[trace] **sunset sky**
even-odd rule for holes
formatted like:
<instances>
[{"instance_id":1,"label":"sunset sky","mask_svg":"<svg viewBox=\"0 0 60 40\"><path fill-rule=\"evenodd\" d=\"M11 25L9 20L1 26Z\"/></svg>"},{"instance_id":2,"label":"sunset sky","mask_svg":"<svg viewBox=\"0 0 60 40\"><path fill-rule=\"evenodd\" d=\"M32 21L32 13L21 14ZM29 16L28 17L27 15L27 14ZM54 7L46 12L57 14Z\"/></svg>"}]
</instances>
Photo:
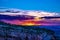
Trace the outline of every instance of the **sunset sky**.
<instances>
[{"instance_id":1,"label":"sunset sky","mask_svg":"<svg viewBox=\"0 0 60 40\"><path fill-rule=\"evenodd\" d=\"M24 10L25 12L20 11L20 13L18 13L18 15L25 14L26 11L26 15L30 15L30 16L36 16L36 17L45 17L45 16L60 16L59 13L60 13L60 0L0 0L0 10L1 8L7 8L8 9L8 8L20 9L20 10L22 9L22 10ZM16 23L19 23L19 25L24 23L24 22L27 22L25 24L31 23L30 24L33 24L36 25L34 24L35 22L32 22L33 20L30 21L29 19L28 21L22 21L20 22L19 20ZM42 24L42 25L46 25L46 23L47 23L47 25L50 25L51 24L51 21L47 23L47 19L45 23L45 20L42 21L41 19L40 23L37 24L40 25ZM0 14L11 15L13 14L13 15L16 15L17 13L14 14L14 13L0 13ZM52 25L59 24L60 25L59 21L57 20L57 22L54 21L52 22ZM31 10L28 12L26 10ZM7 21L10 23L10 21L8 20ZM32 11L32 10L35 10L35 11ZM6 20L3 20L3 21L6 21ZM38 12L36 12L37 10ZM36 18L34 20L36 20ZM53 22L55 22L55 24ZM38 22L38 19L37 22ZM41 10L39 11L39 10ZM38 18L40 20L40 19ZM13 23L15 22L15 21ZM43 22L41 23L41 22ZM50 23L48 24L48 23ZM2 17L1 17L2 18ZM55 19L54 20L55 20ZM60 19L59 20L60 20ZM12 21L11 21L12 22ZM19 22L18 22L19 21ZM22 23L21 22L22 22ZM58 23L57 23L58 22Z\"/></svg>"}]
</instances>

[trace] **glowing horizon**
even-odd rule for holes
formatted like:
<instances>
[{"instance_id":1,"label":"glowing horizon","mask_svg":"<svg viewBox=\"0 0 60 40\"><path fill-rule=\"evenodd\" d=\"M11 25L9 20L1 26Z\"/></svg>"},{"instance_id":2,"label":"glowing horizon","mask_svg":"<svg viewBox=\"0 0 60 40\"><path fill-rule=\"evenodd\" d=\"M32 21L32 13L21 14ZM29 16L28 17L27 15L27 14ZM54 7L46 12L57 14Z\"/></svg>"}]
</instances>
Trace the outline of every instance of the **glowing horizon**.
<instances>
[{"instance_id":1,"label":"glowing horizon","mask_svg":"<svg viewBox=\"0 0 60 40\"><path fill-rule=\"evenodd\" d=\"M3 21L3 22L10 23L10 24L15 24L15 25L24 25L25 26L26 25L26 26L32 26L32 25L60 25L59 21L60 22L60 18L54 19L53 18L52 19L45 19L45 18L41 18L41 17L46 17L46 16L49 17L50 16L50 17L56 17L59 16L60 17L59 13L50 13L50 12L44 12L44 11L36 11L34 10L33 12L32 10L18 10L18 9L8 9L8 10L4 10L4 11L0 12L0 15L6 15L7 16L7 20L5 16L3 16L3 19L2 19L2 16L1 18L0 21ZM10 17L15 20L11 20L9 17ZM25 20L20 20L25 18ZM10 16L8 17L8 16ZM17 12L17 13L16 12ZM24 15L24 16L23 16ZM22 17L21 17L22 16ZM13 18L12 17L13 17ZM31 17L31 18L30 17ZM8 20L9 19L9 20Z\"/></svg>"}]
</instances>

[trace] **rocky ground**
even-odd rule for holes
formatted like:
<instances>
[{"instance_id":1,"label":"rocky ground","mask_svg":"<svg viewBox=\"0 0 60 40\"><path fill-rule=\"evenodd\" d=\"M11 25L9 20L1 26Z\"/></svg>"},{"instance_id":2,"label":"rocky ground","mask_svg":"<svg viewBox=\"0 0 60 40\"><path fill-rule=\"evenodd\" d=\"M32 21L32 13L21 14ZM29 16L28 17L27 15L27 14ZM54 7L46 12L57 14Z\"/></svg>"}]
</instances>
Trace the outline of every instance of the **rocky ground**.
<instances>
[{"instance_id":1,"label":"rocky ground","mask_svg":"<svg viewBox=\"0 0 60 40\"><path fill-rule=\"evenodd\" d=\"M32 26L25 26L15 25L9 24L2 22L0 22L0 40L60 40L56 38L58 37L55 36L55 32L54 31L43 28L36 27Z\"/></svg>"}]
</instances>

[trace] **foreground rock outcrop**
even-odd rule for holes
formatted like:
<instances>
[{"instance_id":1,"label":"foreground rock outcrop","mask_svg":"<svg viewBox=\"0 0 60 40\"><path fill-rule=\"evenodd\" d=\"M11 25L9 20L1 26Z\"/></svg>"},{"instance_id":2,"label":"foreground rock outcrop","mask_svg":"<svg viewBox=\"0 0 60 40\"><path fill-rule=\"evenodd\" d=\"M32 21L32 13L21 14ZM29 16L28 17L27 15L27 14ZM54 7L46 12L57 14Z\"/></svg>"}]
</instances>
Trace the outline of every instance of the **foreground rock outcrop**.
<instances>
[{"instance_id":1,"label":"foreground rock outcrop","mask_svg":"<svg viewBox=\"0 0 60 40\"><path fill-rule=\"evenodd\" d=\"M25 26L15 25L9 24L2 22L0 22L0 40L57 40L55 36L54 31L43 28L41 28L33 26Z\"/></svg>"}]
</instances>

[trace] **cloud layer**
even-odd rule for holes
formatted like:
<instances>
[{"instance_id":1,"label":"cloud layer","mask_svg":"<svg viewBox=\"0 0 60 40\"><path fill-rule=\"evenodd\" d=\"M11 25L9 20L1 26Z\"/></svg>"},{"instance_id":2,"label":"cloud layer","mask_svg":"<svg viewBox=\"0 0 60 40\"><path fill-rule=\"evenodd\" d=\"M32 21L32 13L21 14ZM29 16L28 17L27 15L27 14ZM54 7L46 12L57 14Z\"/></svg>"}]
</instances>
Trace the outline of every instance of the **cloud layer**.
<instances>
[{"instance_id":1,"label":"cloud layer","mask_svg":"<svg viewBox=\"0 0 60 40\"><path fill-rule=\"evenodd\" d=\"M50 25L48 26L53 25L60 25L60 18L56 19L56 15L57 16L59 16L59 13L54 13L42 11L29 10L25 10L13 9L2 9L4 10L0 10L0 21L2 21L6 23L18 25L25 25L29 26L34 25L47 25L45 26ZM48 16L46 17L50 16L51 18L52 16L55 17L55 19L52 19L54 18L47 20L49 19L44 19L44 17ZM43 17L43 20L42 18ZM58 19L59 19L59 20L58 21Z\"/></svg>"},{"instance_id":2,"label":"cloud layer","mask_svg":"<svg viewBox=\"0 0 60 40\"><path fill-rule=\"evenodd\" d=\"M30 10L26 10L14 9L0 9L0 14L7 15L13 15L11 16L16 15L26 15L39 17L52 16L59 16L59 13L53 13L49 12L41 11Z\"/></svg>"}]
</instances>

